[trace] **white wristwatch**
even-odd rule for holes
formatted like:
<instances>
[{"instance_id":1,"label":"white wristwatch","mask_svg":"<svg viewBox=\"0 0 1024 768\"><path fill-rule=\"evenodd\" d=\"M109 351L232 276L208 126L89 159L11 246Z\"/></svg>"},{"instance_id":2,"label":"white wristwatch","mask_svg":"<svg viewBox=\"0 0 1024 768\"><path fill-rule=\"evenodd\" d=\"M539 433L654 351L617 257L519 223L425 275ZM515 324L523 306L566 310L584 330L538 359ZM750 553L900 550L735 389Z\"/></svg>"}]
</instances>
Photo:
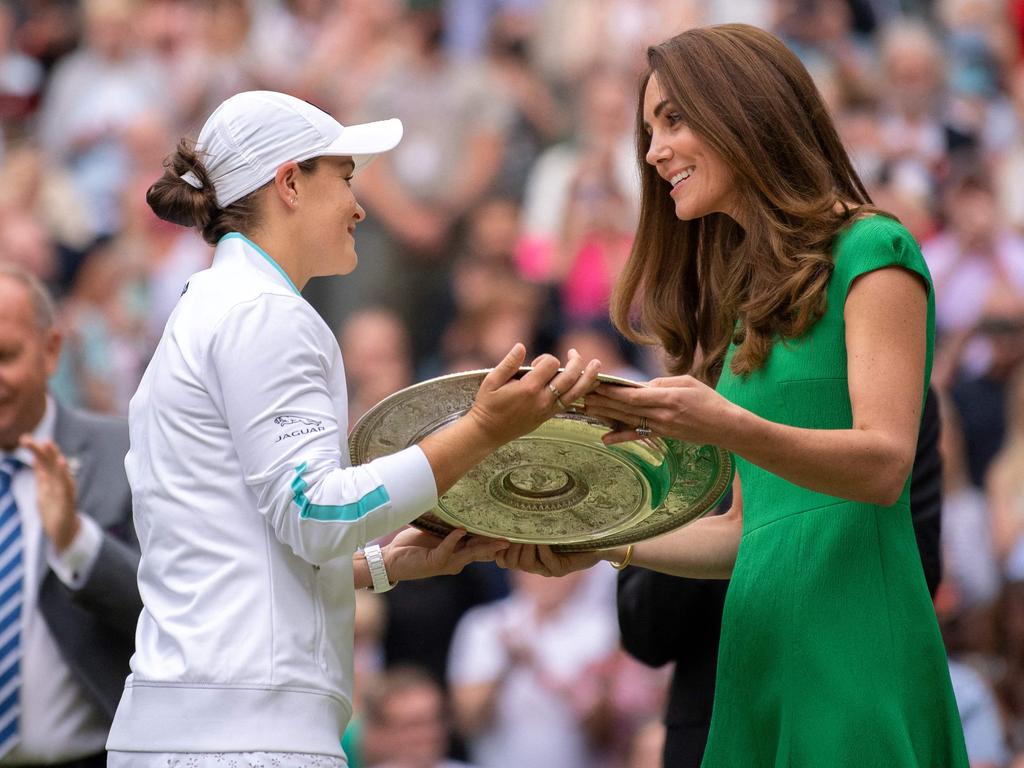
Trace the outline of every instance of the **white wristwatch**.
<instances>
[{"instance_id":1,"label":"white wristwatch","mask_svg":"<svg viewBox=\"0 0 1024 768\"><path fill-rule=\"evenodd\" d=\"M384 560L380 546L375 544L368 544L363 550L373 584L373 591L377 593L383 593L392 589L396 585L391 583L387 573Z\"/></svg>"}]
</instances>

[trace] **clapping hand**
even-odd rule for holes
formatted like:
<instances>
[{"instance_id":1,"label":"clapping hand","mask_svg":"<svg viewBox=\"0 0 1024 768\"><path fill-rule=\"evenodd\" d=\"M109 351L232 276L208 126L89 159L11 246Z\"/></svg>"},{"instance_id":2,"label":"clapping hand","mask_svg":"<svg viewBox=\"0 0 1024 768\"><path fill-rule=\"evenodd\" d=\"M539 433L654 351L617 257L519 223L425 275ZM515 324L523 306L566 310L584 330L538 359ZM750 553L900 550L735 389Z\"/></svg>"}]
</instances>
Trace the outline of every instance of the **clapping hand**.
<instances>
[{"instance_id":1,"label":"clapping hand","mask_svg":"<svg viewBox=\"0 0 1024 768\"><path fill-rule=\"evenodd\" d=\"M22 435L20 445L30 451L34 458L33 472L36 482L37 506L44 532L58 553L62 552L71 544L78 532L81 524L76 511L76 487L66 459L59 449L52 441L38 442L28 435Z\"/></svg>"}]
</instances>

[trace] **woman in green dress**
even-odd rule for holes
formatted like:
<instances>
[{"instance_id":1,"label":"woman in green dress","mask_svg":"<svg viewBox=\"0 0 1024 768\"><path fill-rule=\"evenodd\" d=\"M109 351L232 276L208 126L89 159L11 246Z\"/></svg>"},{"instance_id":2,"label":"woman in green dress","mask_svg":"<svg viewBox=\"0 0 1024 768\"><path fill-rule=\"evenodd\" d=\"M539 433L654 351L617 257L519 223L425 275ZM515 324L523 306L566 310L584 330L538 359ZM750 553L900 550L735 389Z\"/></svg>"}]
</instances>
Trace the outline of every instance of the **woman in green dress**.
<instances>
[{"instance_id":1,"label":"woman in green dress","mask_svg":"<svg viewBox=\"0 0 1024 768\"><path fill-rule=\"evenodd\" d=\"M968 766L943 647L917 552L908 505L909 477L932 358L934 309L931 281L917 244L899 222L873 207L806 69L778 39L752 26L727 25L690 30L648 50L649 66L638 104L638 152L642 169L642 209L635 245L614 296L612 316L627 336L662 345L675 375L641 390L603 386L586 399L587 412L621 425L604 438L609 443L655 435L723 446L737 456L732 509L656 539L598 554L559 556L544 547L511 546L500 558L503 565L556 575L606 559L682 576L731 578L723 622L715 703L704 768L883 768Z\"/></svg>"}]
</instances>

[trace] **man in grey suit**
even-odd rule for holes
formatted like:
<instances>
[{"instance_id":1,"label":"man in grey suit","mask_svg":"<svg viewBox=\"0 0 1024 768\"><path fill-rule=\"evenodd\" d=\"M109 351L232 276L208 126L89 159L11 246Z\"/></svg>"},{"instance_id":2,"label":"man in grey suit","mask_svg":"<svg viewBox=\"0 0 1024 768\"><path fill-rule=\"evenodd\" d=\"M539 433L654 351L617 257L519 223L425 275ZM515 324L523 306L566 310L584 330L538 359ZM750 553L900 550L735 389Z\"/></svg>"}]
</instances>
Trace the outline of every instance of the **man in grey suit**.
<instances>
[{"instance_id":1,"label":"man in grey suit","mask_svg":"<svg viewBox=\"0 0 1024 768\"><path fill-rule=\"evenodd\" d=\"M39 765L90 768L105 766L104 742L126 678L141 603L137 587L138 546L132 525L130 495L123 462L128 446L127 425L121 421L62 408L47 392L47 380L56 368L61 340L54 323L53 302L37 280L19 267L0 264L0 766Z\"/></svg>"}]
</instances>

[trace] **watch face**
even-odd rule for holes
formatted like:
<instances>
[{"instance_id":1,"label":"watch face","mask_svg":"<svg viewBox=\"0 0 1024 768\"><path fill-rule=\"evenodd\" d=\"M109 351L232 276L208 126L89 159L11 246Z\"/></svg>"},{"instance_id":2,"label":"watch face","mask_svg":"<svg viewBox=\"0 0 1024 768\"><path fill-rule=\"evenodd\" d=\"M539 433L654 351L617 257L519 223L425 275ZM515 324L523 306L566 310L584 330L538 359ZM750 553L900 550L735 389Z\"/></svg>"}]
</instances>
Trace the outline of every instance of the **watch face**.
<instances>
[{"instance_id":1,"label":"watch face","mask_svg":"<svg viewBox=\"0 0 1024 768\"><path fill-rule=\"evenodd\" d=\"M518 542L551 544L558 551L579 551L620 546L662 534L698 518L714 508L732 482L733 457L721 448L656 437L606 447L599 438L613 427L572 407L555 415L532 432L501 447L461 478L438 502L437 506L412 524L441 536L458 526L472 533ZM358 465L410 446L461 417L471 406L487 370L445 376L419 383L388 397L365 414L354 427L349 440L352 462ZM643 386L632 381L600 374L600 382L624 386Z\"/></svg>"}]
</instances>

